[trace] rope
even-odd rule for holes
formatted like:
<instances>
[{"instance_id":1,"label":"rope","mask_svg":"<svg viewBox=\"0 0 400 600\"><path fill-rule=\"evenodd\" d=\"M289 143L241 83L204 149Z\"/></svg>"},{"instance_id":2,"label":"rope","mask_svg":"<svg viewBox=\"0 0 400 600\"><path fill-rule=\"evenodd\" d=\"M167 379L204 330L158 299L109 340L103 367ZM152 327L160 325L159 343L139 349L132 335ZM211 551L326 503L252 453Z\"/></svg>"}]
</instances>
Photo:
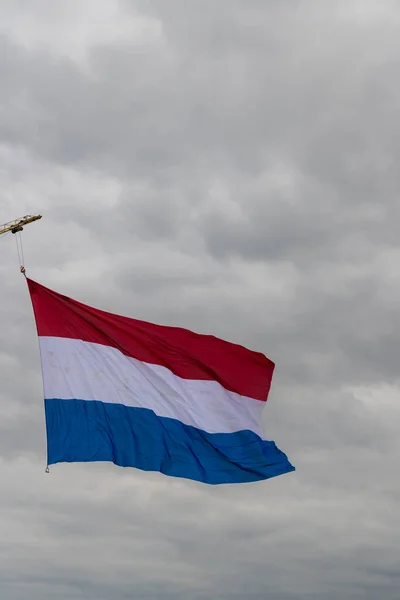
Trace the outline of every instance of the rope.
<instances>
[{"instance_id":1,"label":"rope","mask_svg":"<svg viewBox=\"0 0 400 600\"><path fill-rule=\"evenodd\" d=\"M25 272L24 261L25 263L24 256L24 252L23 248L21 232L17 232L15 235L17 249L19 264L20 262L20 270L25 276Z\"/></svg>"}]
</instances>

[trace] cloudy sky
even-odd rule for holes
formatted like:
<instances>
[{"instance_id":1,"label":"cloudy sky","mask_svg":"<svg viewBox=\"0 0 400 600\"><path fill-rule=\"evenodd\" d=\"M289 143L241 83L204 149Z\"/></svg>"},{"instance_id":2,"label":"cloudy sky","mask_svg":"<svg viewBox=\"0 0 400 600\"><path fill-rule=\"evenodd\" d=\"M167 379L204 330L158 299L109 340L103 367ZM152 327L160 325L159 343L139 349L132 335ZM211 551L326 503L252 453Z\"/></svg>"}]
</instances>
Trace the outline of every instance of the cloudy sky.
<instances>
[{"instance_id":1,"label":"cloudy sky","mask_svg":"<svg viewBox=\"0 0 400 600\"><path fill-rule=\"evenodd\" d=\"M265 434L287 453L297 472L262 483L211 488L196 483L103 464L54 465L46 476L43 395L36 332L25 282L19 272L14 236L0 238L1 301L0 306L0 596L2 600L229 600L398 600L400 583L399 379L400 303L398 224L400 220L399 179L399 87L400 9L395 0L28 0L1 0L0 15L0 223L36 211L44 216L22 234L28 276L62 293L111 312L214 334L264 352L277 364L265 418Z\"/></svg>"}]
</instances>

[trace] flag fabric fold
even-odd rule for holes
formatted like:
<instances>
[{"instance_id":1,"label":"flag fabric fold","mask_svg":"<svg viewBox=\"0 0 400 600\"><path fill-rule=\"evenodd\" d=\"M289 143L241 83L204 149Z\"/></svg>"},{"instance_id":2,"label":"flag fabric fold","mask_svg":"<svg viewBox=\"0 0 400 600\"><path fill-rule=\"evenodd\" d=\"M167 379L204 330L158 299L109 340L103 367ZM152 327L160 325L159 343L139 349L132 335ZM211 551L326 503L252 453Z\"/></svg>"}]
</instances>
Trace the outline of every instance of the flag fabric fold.
<instances>
[{"instance_id":1,"label":"flag fabric fold","mask_svg":"<svg viewBox=\"0 0 400 600\"><path fill-rule=\"evenodd\" d=\"M27 279L38 332L44 386L48 463L107 461L123 467L133 467L147 471L158 471L166 475L186 478L209 484L241 483L268 479L294 470L286 455L271 441L264 439L261 418L271 384L275 364L262 354L209 335L203 335L181 328L158 325L102 311L55 292L32 280Z\"/></svg>"}]
</instances>

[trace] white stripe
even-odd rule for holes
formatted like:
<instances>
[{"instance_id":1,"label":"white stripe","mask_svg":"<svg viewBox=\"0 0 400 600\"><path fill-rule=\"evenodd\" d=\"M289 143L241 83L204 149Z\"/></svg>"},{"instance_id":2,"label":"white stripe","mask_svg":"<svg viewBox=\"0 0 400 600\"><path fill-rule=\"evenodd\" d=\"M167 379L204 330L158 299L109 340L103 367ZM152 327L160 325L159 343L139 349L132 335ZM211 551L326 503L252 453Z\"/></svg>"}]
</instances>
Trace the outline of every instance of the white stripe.
<instances>
[{"instance_id":1,"label":"white stripe","mask_svg":"<svg viewBox=\"0 0 400 600\"><path fill-rule=\"evenodd\" d=\"M142 362L124 355L117 349L99 344L72 339L53 337L39 337L43 374L45 398L92 400L150 409L159 416L172 418L210 433L228 433L248 429L264 437L261 420L264 403L226 390L218 383L214 381L187 380L176 376L165 367Z\"/></svg>"}]
</instances>

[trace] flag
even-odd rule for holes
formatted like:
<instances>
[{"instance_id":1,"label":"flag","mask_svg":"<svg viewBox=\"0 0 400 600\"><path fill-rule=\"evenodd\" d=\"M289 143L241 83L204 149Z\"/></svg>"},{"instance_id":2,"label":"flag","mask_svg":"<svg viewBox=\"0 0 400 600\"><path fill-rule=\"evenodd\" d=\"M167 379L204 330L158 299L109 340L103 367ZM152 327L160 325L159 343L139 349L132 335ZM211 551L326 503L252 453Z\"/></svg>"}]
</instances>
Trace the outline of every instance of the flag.
<instances>
[{"instance_id":1,"label":"flag","mask_svg":"<svg viewBox=\"0 0 400 600\"><path fill-rule=\"evenodd\" d=\"M198 481L208 484L239 483L263 480L295 470L287 457L273 442L265 439L261 422L262 413L268 396L275 364L264 355L209 335L203 335L181 328L158 325L110 313L84 304L47 288L31 279L27 279L38 331L44 389L48 463L107 461L123 467L130 467Z\"/></svg>"}]
</instances>

